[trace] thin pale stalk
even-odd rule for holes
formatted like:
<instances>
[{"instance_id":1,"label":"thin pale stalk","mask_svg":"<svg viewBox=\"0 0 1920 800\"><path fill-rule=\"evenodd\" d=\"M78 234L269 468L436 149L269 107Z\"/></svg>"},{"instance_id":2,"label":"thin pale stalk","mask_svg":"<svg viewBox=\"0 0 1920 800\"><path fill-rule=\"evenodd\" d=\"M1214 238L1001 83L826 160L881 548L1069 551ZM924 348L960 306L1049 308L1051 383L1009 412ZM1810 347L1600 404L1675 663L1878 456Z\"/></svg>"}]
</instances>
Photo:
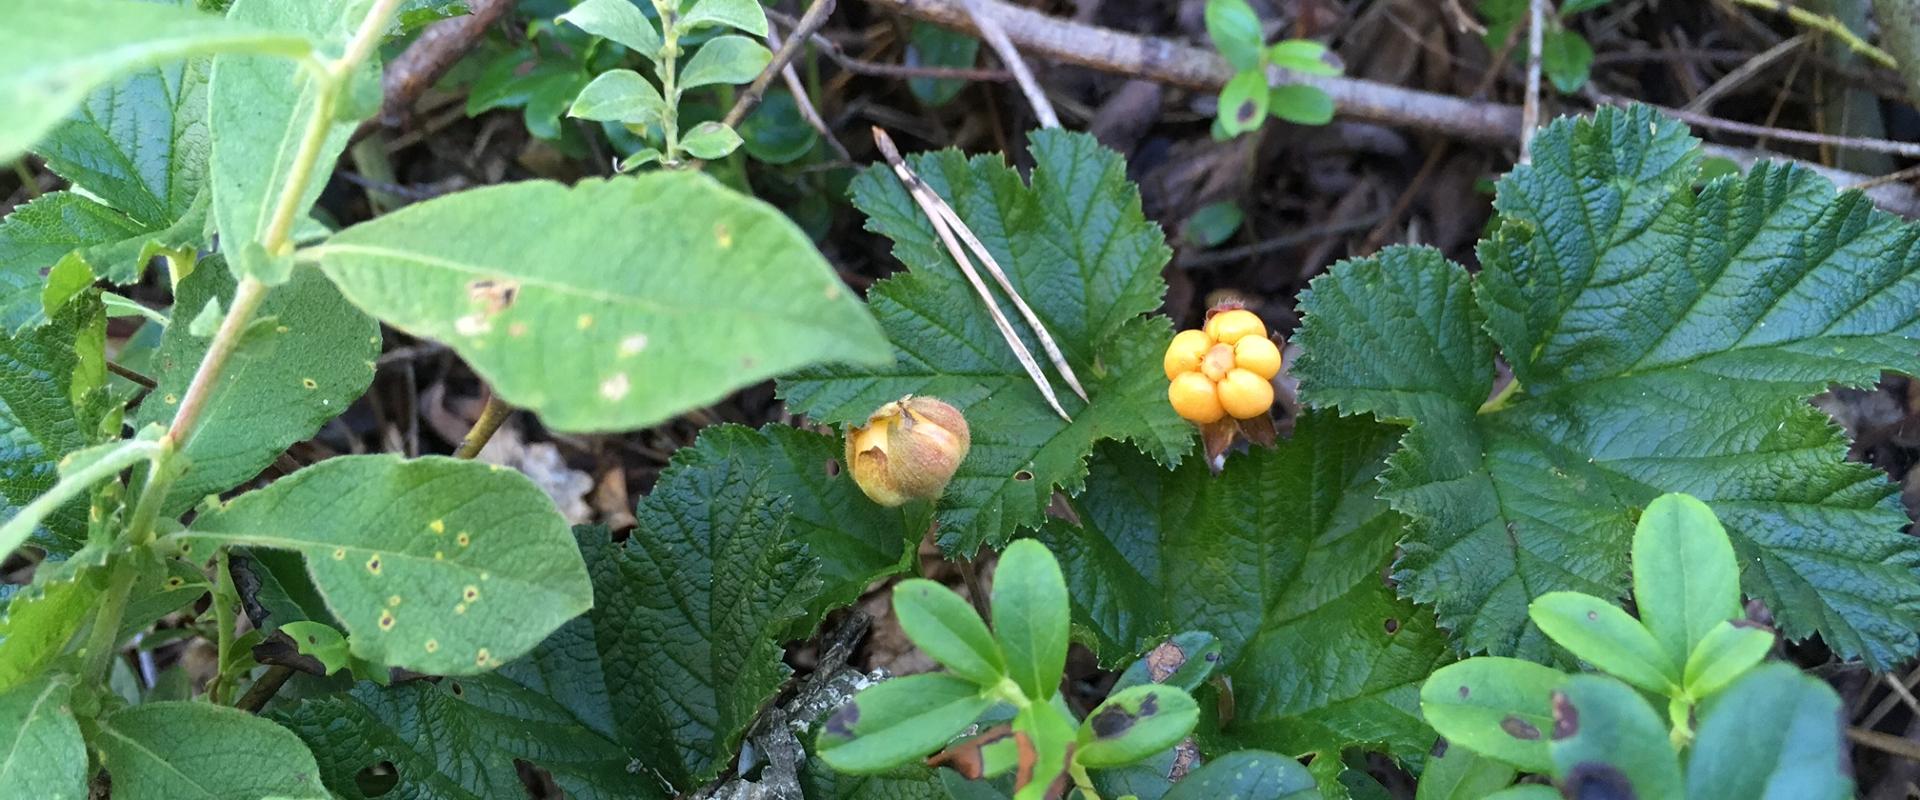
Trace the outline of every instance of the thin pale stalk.
<instances>
[{"instance_id":1,"label":"thin pale stalk","mask_svg":"<svg viewBox=\"0 0 1920 800\"><path fill-rule=\"evenodd\" d=\"M936 194L929 192L932 196L932 202L958 236L976 256L1002 289L1008 294L1016 308L1032 329L1049 358L1075 393L1083 400L1089 400L1086 393L1052 335L1014 287L991 253L950 206Z\"/></svg>"},{"instance_id":2,"label":"thin pale stalk","mask_svg":"<svg viewBox=\"0 0 1920 800\"><path fill-rule=\"evenodd\" d=\"M955 235L935 204L937 196L909 169L886 133L876 126L873 130L876 143L917 204L928 217L938 235L970 284L985 304L996 326L1051 408L1063 419L1071 421L1035 359L995 301L989 289L973 267L964 247L956 240Z\"/></svg>"}]
</instances>

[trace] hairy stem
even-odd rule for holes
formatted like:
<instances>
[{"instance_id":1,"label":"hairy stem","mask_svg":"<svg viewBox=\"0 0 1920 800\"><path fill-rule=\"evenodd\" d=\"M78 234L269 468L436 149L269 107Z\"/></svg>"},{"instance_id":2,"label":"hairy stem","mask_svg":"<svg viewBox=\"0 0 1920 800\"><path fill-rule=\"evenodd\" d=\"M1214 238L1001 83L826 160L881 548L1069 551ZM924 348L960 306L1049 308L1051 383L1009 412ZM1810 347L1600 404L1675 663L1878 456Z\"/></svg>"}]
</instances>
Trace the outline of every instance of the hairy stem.
<instances>
[{"instance_id":1,"label":"hairy stem","mask_svg":"<svg viewBox=\"0 0 1920 800\"><path fill-rule=\"evenodd\" d=\"M224 704L234 680L227 672L234 641L234 630L236 622L236 612L233 601L237 596L237 591L231 575L228 548L220 547L216 554L216 584L211 595L216 627L216 672L207 689L209 700L216 704Z\"/></svg>"},{"instance_id":2,"label":"hairy stem","mask_svg":"<svg viewBox=\"0 0 1920 800\"><path fill-rule=\"evenodd\" d=\"M677 4L668 0L652 0L661 21L663 42L659 71L664 97L666 101L662 116L662 125L665 137L665 149L662 161L668 165L676 165L680 162L679 147L678 112L679 96L676 61L680 51L678 43L679 38Z\"/></svg>"},{"instance_id":3,"label":"hairy stem","mask_svg":"<svg viewBox=\"0 0 1920 800\"><path fill-rule=\"evenodd\" d=\"M514 409L503 401L497 395L490 392L479 417L461 443L455 454L455 458L470 459L476 458L500 426L512 413Z\"/></svg>"}]
</instances>

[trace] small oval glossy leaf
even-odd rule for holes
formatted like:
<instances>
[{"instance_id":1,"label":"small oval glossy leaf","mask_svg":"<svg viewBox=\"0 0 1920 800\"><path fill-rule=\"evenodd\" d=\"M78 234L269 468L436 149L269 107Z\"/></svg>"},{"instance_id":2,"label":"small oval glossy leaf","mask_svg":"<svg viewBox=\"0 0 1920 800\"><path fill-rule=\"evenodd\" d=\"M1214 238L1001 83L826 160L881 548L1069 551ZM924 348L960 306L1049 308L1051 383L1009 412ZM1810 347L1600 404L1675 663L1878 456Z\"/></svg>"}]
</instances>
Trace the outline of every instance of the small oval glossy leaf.
<instances>
[{"instance_id":1,"label":"small oval glossy leaf","mask_svg":"<svg viewBox=\"0 0 1920 800\"><path fill-rule=\"evenodd\" d=\"M208 555L208 544L236 544L298 551L305 557L309 574L348 634L353 655L381 664L446 676L487 671L521 655L563 623L592 606L592 587L573 537L547 494L518 472L475 462L433 456L410 461L384 456L340 456L317 463L198 518L189 530L165 538L162 545L188 557Z\"/></svg>"},{"instance_id":2,"label":"small oval glossy leaf","mask_svg":"<svg viewBox=\"0 0 1920 800\"><path fill-rule=\"evenodd\" d=\"M720 122L710 121L701 123L686 133L681 142L681 146L689 153L698 158L705 159L715 159L722 158L732 153L742 143L742 139L736 131Z\"/></svg>"},{"instance_id":3,"label":"small oval glossy leaf","mask_svg":"<svg viewBox=\"0 0 1920 800\"><path fill-rule=\"evenodd\" d=\"M1257 129L1265 120L1269 111L1269 92L1266 79L1258 70L1239 73L1226 84L1221 93L1217 112L1222 128L1230 135L1237 135Z\"/></svg>"},{"instance_id":4,"label":"small oval glossy leaf","mask_svg":"<svg viewBox=\"0 0 1920 800\"><path fill-rule=\"evenodd\" d=\"M1632 545L1634 595L1640 620L1676 663L1688 662L1698 643L1720 624L1741 615L1738 565L1728 535L1712 510L1704 503L1688 495L1668 494L1655 498L1640 515Z\"/></svg>"},{"instance_id":5,"label":"small oval glossy leaf","mask_svg":"<svg viewBox=\"0 0 1920 800\"><path fill-rule=\"evenodd\" d=\"M1331 96L1319 88L1303 84L1287 84L1272 88L1268 107L1272 115L1286 121L1304 125L1324 125L1332 120L1335 110L1335 104Z\"/></svg>"},{"instance_id":6,"label":"small oval glossy leaf","mask_svg":"<svg viewBox=\"0 0 1920 800\"><path fill-rule=\"evenodd\" d=\"M1696 646L1685 667L1684 686L1688 694L1696 700L1709 696L1728 685L1764 660L1773 647L1776 637L1773 631L1762 628L1739 625L1732 621L1723 621L1708 633Z\"/></svg>"},{"instance_id":7,"label":"small oval glossy leaf","mask_svg":"<svg viewBox=\"0 0 1920 800\"><path fill-rule=\"evenodd\" d=\"M1063 674L1069 638L1069 603L1063 575L1052 553L1035 539L1015 540L1002 554L994 574L991 606L996 637L1007 660L1008 674L1030 699L1045 700L1054 696Z\"/></svg>"},{"instance_id":8,"label":"small oval glossy leaf","mask_svg":"<svg viewBox=\"0 0 1920 800\"><path fill-rule=\"evenodd\" d=\"M943 585L924 579L909 579L894 586L892 601L895 616L908 638L926 654L955 674L985 688L996 686L1005 674L1004 660L991 634L970 603Z\"/></svg>"},{"instance_id":9,"label":"small oval glossy leaf","mask_svg":"<svg viewBox=\"0 0 1920 800\"><path fill-rule=\"evenodd\" d=\"M891 679L864 690L826 719L818 738L819 756L837 771L855 774L867 774L885 771L920 758L941 748L995 702L971 682L949 674L933 673Z\"/></svg>"},{"instance_id":10,"label":"small oval glossy leaf","mask_svg":"<svg viewBox=\"0 0 1920 800\"><path fill-rule=\"evenodd\" d=\"M651 21L629 0L584 0L559 17L559 21L572 24L593 35L612 40L649 59L657 61L663 43L659 32Z\"/></svg>"},{"instance_id":11,"label":"small oval glossy leaf","mask_svg":"<svg viewBox=\"0 0 1920 800\"><path fill-rule=\"evenodd\" d=\"M1796 800L1835 800L1853 796L1853 782L1847 773L1848 760L1842 740L1843 721L1840 699L1828 685L1785 664L1768 664L1746 674L1704 707L1688 764L1687 795L1688 800L1748 800L1752 798L1792 798Z\"/></svg>"},{"instance_id":12,"label":"small oval glossy leaf","mask_svg":"<svg viewBox=\"0 0 1920 800\"><path fill-rule=\"evenodd\" d=\"M742 84L753 80L770 62L772 53L758 42L743 36L729 35L715 38L700 47L679 74L678 89L684 90L707 85L724 84Z\"/></svg>"},{"instance_id":13,"label":"small oval glossy leaf","mask_svg":"<svg viewBox=\"0 0 1920 800\"><path fill-rule=\"evenodd\" d=\"M1529 616L1543 632L1574 655L1601 670L1647 690L1667 694L1673 693L1680 685L1680 669L1639 621L1608 601L1579 592L1552 592L1535 599L1529 607Z\"/></svg>"},{"instance_id":14,"label":"small oval glossy leaf","mask_svg":"<svg viewBox=\"0 0 1920 800\"><path fill-rule=\"evenodd\" d=\"M1181 779L1163 796L1162 800L1301 800L1321 796L1316 790L1316 783L1307 768L1291 757L1266 751L1240 750L1214 759Z\"/></svg>"},{"instance_id":15,"label":"small oval glossy leaf","mask_svg":"<svg viewBox=\"0 0 1920 800\"><path fill-rule=\"evenodd\" d=\"M1428 761L1417 783L1415 800L1479 800L1511 785L1518 773L1512 765L1479 754L1466 747L1454 746L1442 738L1436 745L1435 757Z\"/></svg>"},{"instance_id":16,"label":"small oval glossy leaf","mask_svg":"<svg viewBox=\"0 0 1920 800\"><path fill-rule=\"evenodd\" d=\"M1121 766L1139 761L1177 744L1191 732L1199 716L1198 705L1186 691L1172 686L1150 684L1130 688L1112 695L1089 714L1080 726L1075 761L1088 767L1099 768Z\"/></svg>"},{"instance_id":17,"label":"small oval glossy leaf","mask_svg":"<svg viewBox=\"0 0 1920 800\"><path fill-rule=\"evenodd\" d=\"M1464 747L1530 772L1546 772L1553 766L1545 738L1552 725L1552 695L1568 677L1564 673L1529 661L1499 657L1477 657L1452 664L1433 673L1421 688L1421 710L1428 723L1454 746Z\"/></svg>"},{"instance_id":18,"label":"small oval glossy leaf","mask_svg":"<svg viewBox=\"0 0 1920 800\"><path fill-rule=\"evenodd\" d=\"M614 69L600 74L581 91L568 112L570 116L583 119L634 124L644 124L660 119L667 106L659 91L645 78L632 70Z\"/></svg>"},{"instance_id":19,"label":"small oval glossy leaf","mask_svg":"<svg viewBox=\"0 0 1920 800\"><path fill-rule=\"evenodd\" d=\"M1269 58L1274 65L1297 73L1328 76L1341 74L1337 59L1323 43L1305 39L1289 39L1275 44L1268 50Z\"/></svg>"},{"instance_id":20,"label":"small oval glossy leaf","mask_svg":"<svg viewBox=\"0 0 1920 800\"><path fill-rule=\"evenodd\" d=\"M1246 0L1207 0L1204 13L1205 27L1215 46L1234 69L1242 72L1255 70L1260 64L1264 35L1258 15Z\"/></svg>"},{"instance_id":21,"label":"small oval glossy leaf","mask_svg":"<svg viewBox=\"0 0 1920 800\"><path fill-rule=\"evenodd\" d=\"M710 25L721 25L760 37L766 37L768 29L765 13L758 0L700 0L681 17L678 26L683 32L691 32Z\"/></svg>"},{"instance_id":22,"label":"small oval glossy leaf","mask_svg":"<svg viewBox=\"0 0 1920 800\"><path fill-rule=\"evenodd\" d=\"M1551 751L1555 778L1571 797L1681 798L1682 780L1678 758L1660 716L1643 697L1626 684L1609 677L1589 674L1571 677L1554 696Z\"/></svg>"},{"instance_id":23,"label":"small oval glossy leaf","mask_svg":"<svg viewBox=\"0 0 1920 800\"><path fill-rule=\"evenodd\" d=\"M829 362L887 363L892 351L878 326L804 234L776 208L726 188L703 174L677 171L583 182L572 187L538 181L476 189L417 204L341 232L317 249L323 267L349 299L394 326L449 343L509 403L536 411L545 423L563 432L639 429L721 398L734 389L811 363Z\"/></svg>"}]
</instances>

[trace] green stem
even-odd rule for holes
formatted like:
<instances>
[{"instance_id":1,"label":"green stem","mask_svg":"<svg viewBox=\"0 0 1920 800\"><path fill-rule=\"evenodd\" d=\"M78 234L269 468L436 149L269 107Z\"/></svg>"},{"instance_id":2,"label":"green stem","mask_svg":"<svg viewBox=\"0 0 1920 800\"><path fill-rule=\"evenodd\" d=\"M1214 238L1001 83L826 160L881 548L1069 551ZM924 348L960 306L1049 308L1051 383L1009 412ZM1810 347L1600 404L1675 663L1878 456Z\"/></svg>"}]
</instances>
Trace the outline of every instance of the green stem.
<instances>
[{"instance_id":1,"label":"green stem","mask_svg":"<svg viewBox=\"0 0 1920 800\"><path fill-rule=\"evenodd\" d=\"M1887 68L1898 68L1898 62L1892 55L1864 40L1836 17L1830 14L1822 15L1780 0L1733 0L1738 4L1766 10L1784 13L1793 21L1801 25L1821 31L1838 39L1849 48Z\"/></svg>"},{"instance_id":2,"label":"green stem","mask_svg":"<svg viewBox=\"0 0 1920 800\"><path fill-rule=\"evenodd\" d=\"M109 678L113 655L118 652L118 631L130 599L131 591L139 573L127 556L121 555L113 559L105 598L97 613L84 650L86 662L86 675L90 676L94 685L104 686Z\"/></svg>"},{"instance_id":3,"label":"green stem","mask_svg":"<svg viewBox=\"0 0 1920 800\"><path fill-rule=\"evenodd\" d=\"M1083 800L1102 800L1093 784L1084 766L1075 761L1069 761L1069 772L1082 796Z\"/></svg>"},{"instance_id":4,"label":"green stem","mask_svg":"<svg viewBox=\"0 0 1920 800\"><path fill-rule=\"evenodd\" d=\"M127 441L118 449L101 457L94 463L61 478L54 486L22 508L0 528L0 557L5 556L24 542L44 519L60 507L92 486L144 460L157 460L164 449L160 444L148 441Z\"/></svg>"},{"instance_id":5,"label":"green stem","mask_svg":"<svg viewBox=\"0 0 1920 800\"><path fill-rule=\"evenodd\" d=\"M237 593L229 568L230 560L227 548L221 547L216 552L216 585L212 594L212 603L217 628L216 635L217 650L216 671L208 686L207 692L211 702L224 705L232 682L228 673L229 660L234 641L236 615L233 601Z\"/></svg>"},{"instance_id":6,"label":"green stem","mask_svg":"<svg viewBox=\"0 0 1920 800\"><path fill-rule=\"evenodd\" d=\"M26 190L30 199L37 199L43 194L38 184L37 177L28 165L24 157L13 161L13 167L15 172L22 184L22 188Z\"/></svg>"},{"instance_id":7,"label":"green stem","mask_svg":"<svg viewBox=\"0 0 1920 800\"><path fill-rule=\"evenodd\" d=\"M660 18L662 25L663 45L660 54L660 75L666 106L663 110L662 123L665 139L665 150L662 162L669 167L680 164L677 112L680 96L678 87L676 61L679 54L677 22L677 9L671 0L653 0L653 4Z\"/></svg>"}]
</instances>

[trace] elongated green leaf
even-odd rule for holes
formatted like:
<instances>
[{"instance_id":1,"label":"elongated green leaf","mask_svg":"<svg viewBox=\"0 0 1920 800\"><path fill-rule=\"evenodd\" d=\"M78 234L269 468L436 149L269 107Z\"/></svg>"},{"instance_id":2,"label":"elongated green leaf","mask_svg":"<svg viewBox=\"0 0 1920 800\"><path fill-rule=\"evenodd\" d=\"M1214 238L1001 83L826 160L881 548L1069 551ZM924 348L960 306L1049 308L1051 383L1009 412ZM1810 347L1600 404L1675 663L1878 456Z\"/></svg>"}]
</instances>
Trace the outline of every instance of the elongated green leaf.
<instances>
[{"instance_id":1,"label":"elongated green leaf","mask_svg":"<svg viewBox=\"0 0 1920 800\"><path fill-rule=\"evenodd\" d=\"M1677 691L1681 682L1681 663L1670 656L1639 621L1608 601L1576 592L1552 592L1535 599L1529 608L1530 618L1549 637L1573 654L1596 668L1649 691L1670 694Z\"/></svg>"},{"instance_id":2,"label":"elongated green leaf","mask_svg":"<svg viewBox=\"0 0 1920 800\"><path fill-rule=\"evenodd\" d=\"M1269 111L1270 91L1265 73L1256 70L1238 73L1223 88L1219 97L1218 111L1221 128L1232 136L1258 129L1266 120Z\"/></svg>"},{"instance_id":3,"label":"elongated green leaf","mask_svg":"<svg viewBox=\"0 0 1920 800\"><path fill-rule=\"evenodd\" d=\"M470 674L491 669L522 654L564 622L592 606L591 585L567 528L545 493L521 475L499 467L438 457L406 461L394 456L347 456L325 460L196 519L193 527L164 541L186 553L208 544L238 544L298 551L305 557L310 575L351 637L353 655L375 662L435 674Z\"/></svg>"},{"instance_id":4,"label":"elongated green leaf","mask_svg":"<svg viewBox=\"0 0 1920 800\"><path fill-rule=\"evenodd\" d=\"M1339 266L1313 282L1299 339L1305 354L1294 366L1309 404L1416 421L1386 478L1386 497L1417 521L1400 565L1400 586L1413 598L1433 602L1463 648L1545 657L1545 641L1525 620L1525 603L1548 591L1575 590L1610 598L1622 594L1633 515L1665 491L1699 496L1721 518L1742 564L1744 588L1770 605L1788 636L1820 635L1840 652L1883 666L1915 650L1920 622L1920 553L1887 480L1870 466L1846 463L1840 433L1803 399L1834 384L1870 384L1883 370L1920 371L1920 263L1904 257L1913 229L1801 168L1766 165L1694 189L1699 147L1683 127L1644 108L1601 110L1590 120L1560 120L1541 132L1534 161L1500 182L1494 235L1481 245L1478 279L1429 252L1400 250ZM1511 364L1521 391L1481 413L1495 342Z\"/></svg>"},{"instance_id":5,"label":"elongated green leaf","mask_svg":"<svg viewBox=\"0 0 1920 800\"><path fill-rule=\"evenodd\" d=\"M100 422L105 383L105 316L97 296L89 294L84 301L68 303L47 326L19 331L0 340L0 498L0 513L9 519L56 485L59 459L90 444L101 436ZM87 527L82 503L65 504L40 521L32 543L59 555L76 551Z\"/></svg>"},{"instance_id":6,"label":"elongated green leaf","mask_svg":"<svg viewBox=\"0 0 1920 800\"><path fill-rule=\"evenodd\" d=\"M167 514L181 513L207 495L222 492L256 476L290 446L311 437L325 423L346 410L370 386L380 350L380 329L375 321L345 301L324 275L305 268L268 296L257 313L258 322L239 343L208 400L201 422L180 449L190 463L168 496ZM170 422L206 352L211 339L195 335L177 315L197 311L215 299L224 307L230 305L236 282L223 258L204 259L176 291L176 324L168 326L151 366L158 386L148 394L135 416L135 426Z\"/></svg>"},{"instance_id":7,"label":"elongated green leaf","mask_svg":"<svg viewBox=\"0 0 1920 800\"><path fill-rule=\"evenodd\" d=\"M651 21L629 0L584 0L567 13L560 16L559 21L570 23L591 34L612 40L651 60L658 60L663 43L659 32Z\"/></svg>"},{"instance_id":8,"label":"elongated green leaf","mask_svg":"<svg viewBox=\"0 0 1920 800\"><path fill-rule=\"evenodd\" d=\"M761 44L745 36L729 35L715 38L700 47L686 63L680 73L678 88L682 90L717 84L740 84L752 81L765 67L771 59L771 53Z\"/></svg>"},{"instance_id":9,"label":"elongated green leaf","mask_svg":"<svg viewBox=\"0 0 1920 800\"><path fill-rule=\"evenodd\" d=\"M1014 800L1045 800L1056 795L1053 787L1071 782L1066 774L1075 740L1075 726L1062 700L1048 703L1037 702L1019 711L1011 724L1015 737L1023 737L1031 748L1032 754L1025 767L1016 771Z\"/></svg>"},{"instance_id":10,"label":"elongated green leaf","mask_svg":"<svg viewBox=\"0 0 1920 800\"><path fill-rule=\"evenodd\" d=\"M985 688L994 687L1006 673L1006 663L999 646L970 603L943 585L925 579L911 579L898 584L893 588L892 607L901 628L917 647L955 674Z\"/></svg>"},{"instance_id":11,"label":"elongated green leaf","mask_svg":"<svg viewBox=\"0 0 1920 800\"><path fill-rule=\"evenodd\" d=\"M1260 65L1264 34L1257 12L1244 0L1208 0L1205 6L1204 21L1209 37L1222 55L1236 71L1253 71Z\"/></svg>"},{"instance_id":12,"label":"elongated green leaf","mask_svg":"<svg viewBox=\"0 0 1920 800\"><path fill-rule=\"evenodd\" d=\"M93 744L113 781L114 797L132 800L174 800L187 797L286 798L290 800L327 800L312 753L295 735L280 726L237 709L201 702L158 702L121 709L102 720Z\"/></svg>"},{"instance_id":13,"label":"elongated green leaf","mask_svg":"<svg viewBox=\"0 0 1920 800\"><path fill-rule=\"evenodd\" d=\"M48 800L81 800L88 797L87 749L68 703L74 681L70 676L56 675L42 678L0 692L0 784L15 796Z\"/></svg>"},{"instance_id":14,"label":"elongated green leaf","mask_svg":"<svg viewBox=\"0 0 1920 800\"><path fill-rule=\"evenodd\" d=\"M1685 666L1684 687L1689 695L1697 700L1711 695L1760 663L1770 652L1775 642L1775 634L1763 628L1742 626L1726 620L1709 631L1696 647Z\"/></svg>"},{"instance_id":15,"label":"elongated green leaf","mask_svg":"<svg viewBox=\"0 0 1920 800\"><path fill-rule=\"evenodd\" d=\"M920 764L910 764L891 771L872 774L846 774L835 771L816 755L807 763L800 776L801 785L807 800L921 800L943 796L943 777L952 777L964 786L975 784L956 777L952 770L936 770Z\"/></svg>"},{"instance_id":16,"label":"elongated green leaf","mask_svg":"<svg viewBox=\"0 0 1920 800\"><path fill-rule=\"evenodd\" d=\"M765 13L758 0L699 0L679 18L679 27L684 31L693 31L709 25L720 25L761 37L767 36L767 23Z\"/></svg>"},{"instance_id":17,"label":"elongated green leaf","mask_svg":"<svg viewBox=\"0 0 1920 800\"><path fill-rule=\"evenodd\" d=\"M1078 763L1095 768L1130 764L1172 747L1191 733L1199 715L1198 705L1188 693L1176 687L1144 684L1112 694L1088 715L1079 730L1075 758Z\"/></svg>"},{"instance_id":18,"label":"elongated green leaf","mask_svg":"<svg viewBox=\"0 0 1920 800\"><path fill-rule=\"evenodd\" d=\"M1719 626L1740 615L1739 565L1725 531L1706 504L1686 495L1664 495L1653 500L1642 514L1634 536L1632 561L1634 594L1640 620L1662 645L1674 663L1685 664L1701 642Z\"/></svg>"},{"instance_id":19,"label":"elongated green leaf","mask_svg":"<svg viewBox=\"0 0 1920 800\"><path fill-rule=\"evenodd\" d=\"M1616 795L1650 798L1681 798L1682 778L1678 757L1656 710L1628 685L1604 676L1587 674L1570 677L1555 694L1551 750L1555 779L1578 797L1610 790Z\"/></svg>"},{"instance_id":20,"label":"elongated green leaf","mask_svg":"<svg viewBox=\"0 0 1920 800\"><path fill-rule=\"evenodd\" d=\"M1277 753L1249 750L1230 753L1206 764L1183 778L1164 796L1163 800L1302 800L1319 796L1312 775L1298 761Z\"/></svg>"},{"instance_id":21,"label":"elongated green leaf","mask_svg":"<svg viewBox=\"0 0 1920 800\"><path fill-rule=\"evenodd\" d=\"M212 141L210 177L214 189L213 216L233 273L277 284L290 277L291 260L258 246L269 229L300 154L306 128L320 99L319 82L294 61L231 53L214 58L209 98ZM360 19L348 19L349 8L365 10L367 5L350 0L314 0L292 4L268 0L235 0L228 17L239 22L301 32L336 48L343 45ZM332 164L338 159L359 119L335 113L314 159L314 171L293 209L294 219L304 218L323 189Z\"/></svg>"},{"instance_id":22,"label":"elongated green leaf","mask_svg":"<svg viewBox=\"0 0 1920 800\"><path fill-rule=\"evenodd\" d=\"M1077 491L1084 482L1086 458L1100 439L1130 439L1165 465L1177 463L1193 441L1193 428L1173 414L1165 399L1165 378L1159 361L1172 331L1163 318L1141 318L1159 305L1165 286L1158 275L1168 256L1159 228L1146 220L1121 159L1086 135L1042 130L1030 139L1035 164L1030 183L999 158L965 158L952 150L910 158L914 169L978 235L1052 334L1093 400L1082 404L1056 377L1054 386L1073 422L1054 416L900 181L884 167L872 168L854 181L854 202L869 216L868 227L893 239L895 256L913 269L873 286L868 303L893 342L897 361L880 369L845 367L807 370L779 381L780 390L794 408L826 423L864 422L873 410L908 393L936 396L963 411L976 435L940 505L941 546L950 552L973 553L984 543L1003 544L1017 528L1039 526L1055 490ZM1044 351L1029 337L1031 352Z\"/></svg>"},{"instance_id":23,"label":"elongated green leaf","mask_svg":"<svg viewBox=\"0 0 1920 800\"><path fill-rule=\"evenodd\" d=\"M1531 662L1501 657L1476 657L1441 668L1427 680L1420 693L1420 707L1426 719L1451 745L1462 747L1530 772L1546 772L1553 766L1545 734L1553 728L1552 696L1568 678L1564 673Z\"/></svg>"},{"instance_id":24,"label":"elongated green leaf","mask_svg":"<svg viewBox=\"0 0 1920 800\"><path fill-rule=\"evenodd\" d=\"M970 68L976 63L981 42L976 38L926 21L912 21L904 60L910 64L933 67ZM921 102L929 106L942 106L951 101L968 85L967 81L952 79L908 78L908 88Z\"/></svg>"},{"instance_id":25,"label":"elongated green leaf","mask_svg":"<svg viewBox=\"0 0 1920 800\"><path fill-rule=\"evenodd\" d=\"M0 17L9 23L0 33L0 109L9 121L0 135L0 161L12 160L51 130L94 89L126 71L211 52L260 52L286 57L304 57L311 45L298 34L277 33L168 5L111 0L64 0L56 5L27 0L0 0Z\"/></svg>"},{"instance_id":26,"label":"elongated green leaf","mask_svg":"<svg viewBox=\"0 0 1920 800\"><path fill-rule=\"evenodd\" d=\"M1842 734L1844 719L1840 699L1827 684L1786 664L1773 664L1751 671L1706 706L1687 766L1687 797L1691 800L1745 800L1749 798L1804 798L1808 800L1836 800L1854 796Z\"/></svg>"},{"instance_id":27,"label":"elongated green leaf","mask_svg":"<svg viewBox=\"0 0 1920 800\"><path fill-rule=\"evenodd\" d=\"M992 705L994 701L970 681L948 674L934 673L892 679L868 688L834 712L824 723L818 741L820 758L837 771L854 774L865 774L885 771L920 758L944 746Z\"/></svg>"},{"instance_id":28,"label":"elongated green leaf","mask_svg":"<svg viewBox=\"0 0 1920 800\"><path fill-rule=\"evenodd\" d=\"M1050 699L1059 688L1067 654L1070 620L1067 588L1058 563L1045 546L1034 540L1019 540L1010 545L1002 554L994 575L992 595L994 635L1006 657L1007 672L1031 700Z\"/></svg>"},{"instance_id":29,"label":"elongated green leaf","mask_svg":"<svg viewBox=\"0 0 1920 800\"><path fill-rule=\"evenodd\" d=\"M498 674L428 683L415 681L384 688L364 682L349 693L310 699L273 714L274 719L300 736L311 748L327 787L344 798L364 797L354 777L364 769L391 763L399 796L429 800L481 800L524 795L515 761L521 759L544 769L570 798L667 798L656 779L642 770L630 770L634 756L617 742L605 719L581 715L564 702L576 691L604 702L605 690L590 673L573 673L565 659L553 663L538 656L503 667Z\"/></svg>"},{"instance_id":30,"label":"elongated green leaf","mask_svg":"<svg viewBox=\"0 0 1920 800\"><path fill-rule=\"evenodd\" d=\"M1291 441L1229 457L1224 473L1215 478L1197 457L1171 473L1121 446L1107 445L1096 454L1086 492L1073 504L1082 525L1053 522L1041 534L1063 563L1078 629L1088 634L1103 661L1129 657L1174 631L1199 627L1219 637L1219 670L1233 685L1234 710L1221 732L1237 744L1338 760L1341 750L1358 743L1380 746L1401 757L1419 757L1433 741L1419 717L1420 683L1445 657L1445 642L1426 610L1396 599L1381 577L1405 521L1374 498L1381 457L1392 445L1394 429L1366 420L1311 413L1298 421Z\"/></svg>"},{"instance_id":31,"label":"elongated green leaf","mask_svg":"<svg viewBox=\"0 0 1920 800\"><path fill-rule=\"evenodd\" d=\"M575 185L531 182L474 190L420 204L343 231L320 248L321 264L350 300L391 324L450 344L509 402L535 410L549 426L570 431L638 429L719 398L738 387L814 362L884 360L884 342L877 327L799 229L775 208L722 187L701 173L665 172Z\"/></svg>"}]
</instances>

